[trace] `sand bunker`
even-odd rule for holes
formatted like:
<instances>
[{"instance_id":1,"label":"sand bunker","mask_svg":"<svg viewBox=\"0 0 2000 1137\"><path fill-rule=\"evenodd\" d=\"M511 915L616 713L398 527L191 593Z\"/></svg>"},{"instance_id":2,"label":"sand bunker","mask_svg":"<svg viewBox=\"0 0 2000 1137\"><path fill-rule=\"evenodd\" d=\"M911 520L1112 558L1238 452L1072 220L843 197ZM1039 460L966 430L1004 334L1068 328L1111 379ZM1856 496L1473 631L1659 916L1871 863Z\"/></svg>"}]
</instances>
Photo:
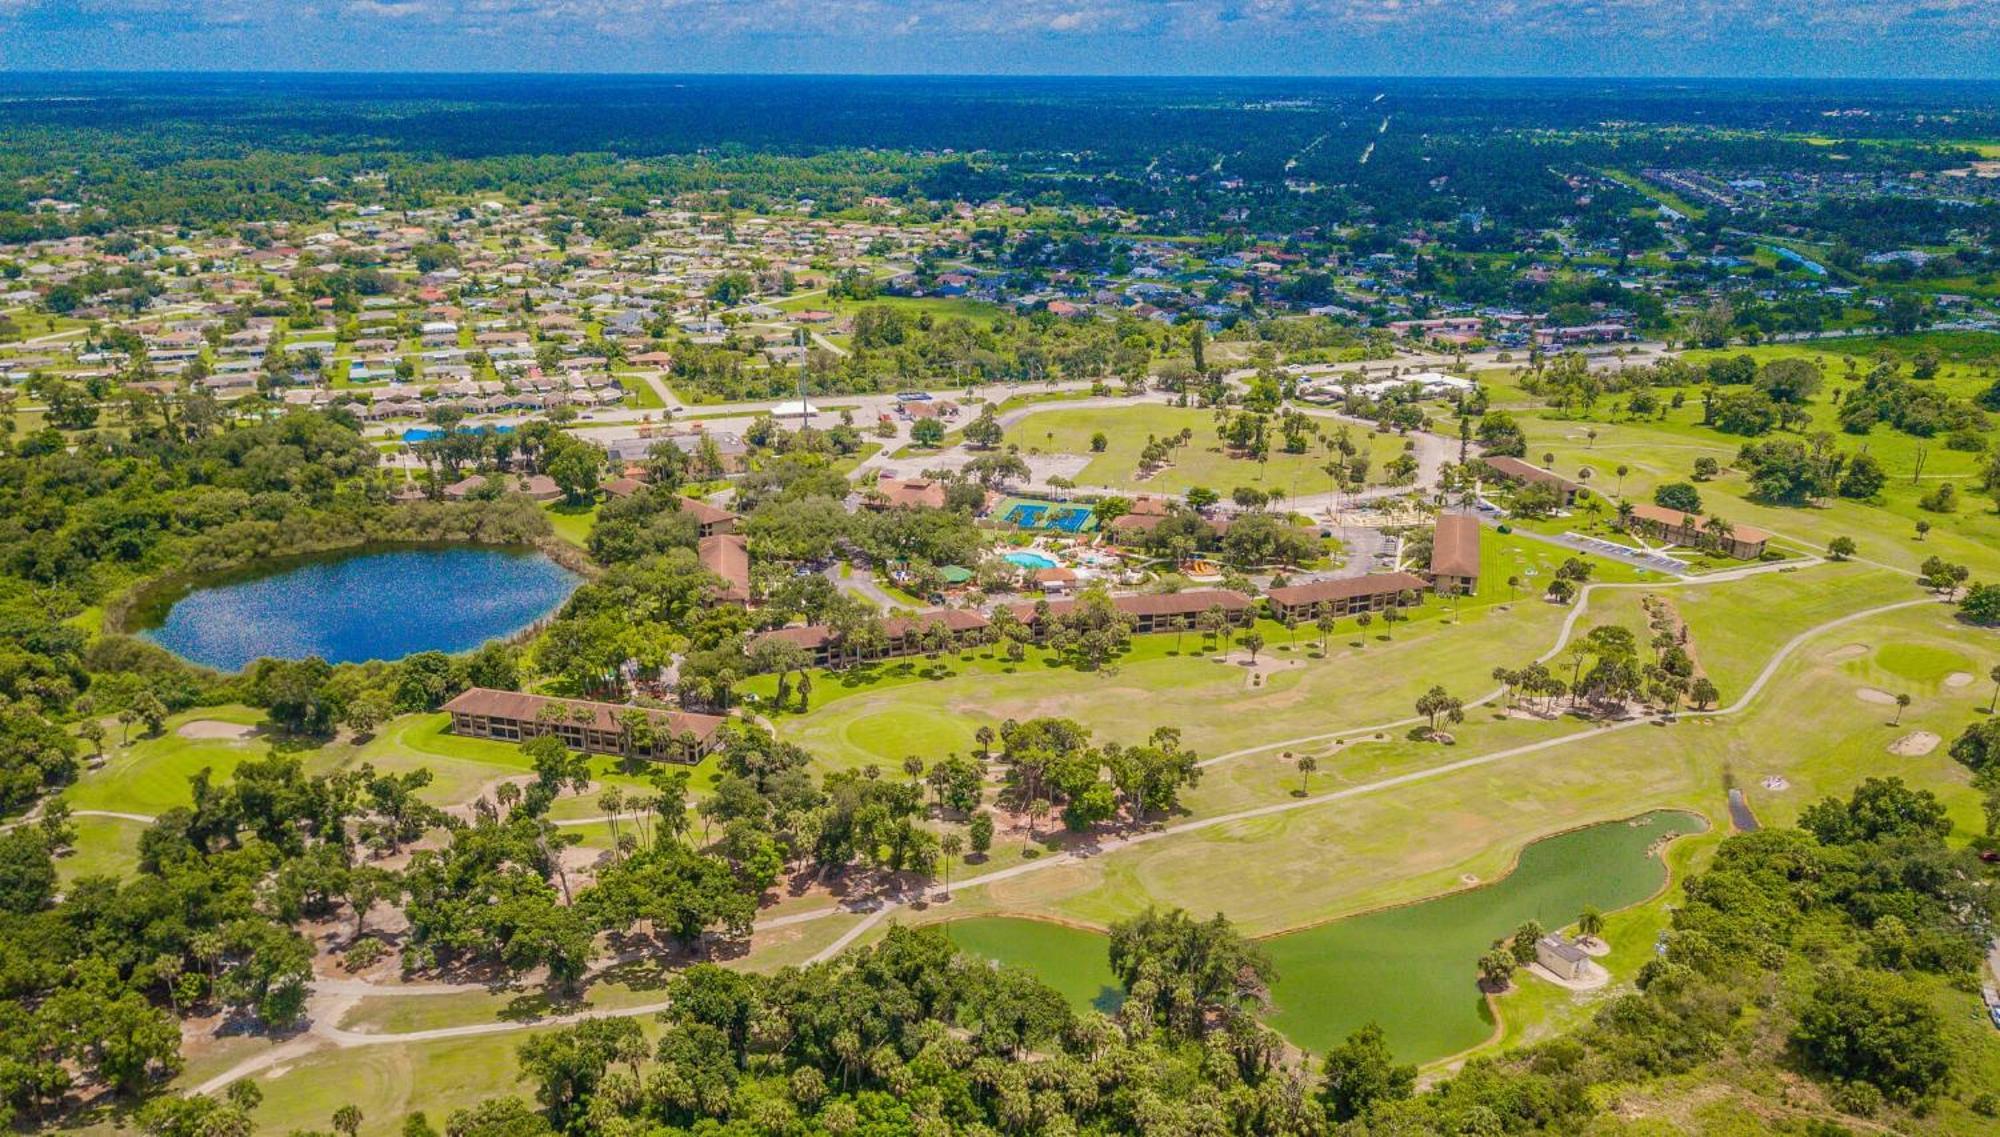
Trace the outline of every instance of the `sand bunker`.
<instances>
[{"instance_id":1,"label":"sand bunker","mask_svg":"<svg viewBox=\"0 0 2000 1137\"><path fill-rule=\"evenodd\" d=\"M1789 788L1789 782L1784 776L1772 775L1762 779L1761 784L1764 789L1771 791L1783 791Z\"/></svg>"},{"instance_id":2,"label":"sand bunker","mask_svg":"<svg viewBox=\"0 0 2000 1137\"><path fill-rule=\"evenodd\" d=\"M1887 692L1878 689L1865 687L1856 689L1855 696L1864 702L1882 705L1896 705L1896 698Z\"/></svg>"},{"instance_id":3,"label":"sand bunker","mask_svg":"<svg viewBox=\"0 0 2000 1137\"><path fill-rule=\"evenodd\" d=\"M1868 645L1856 643L1842 646L1826 653L1823 657L1827 662L1840 662L1862 657L1870 651Z\"/></svg>"},{"instance_id":4,"label":"sand bunker","mask_svg":"<svg viewBox=\"0 0 2000 1137\"><path fill-rule=\"evenodd\" d=\"M193 740L243 740L255 735L259 728L255 725L232 723L215 720L194 720L181 724L175 731L181 737Z\"/></svg>"},{"instance_id":5,"label":"sand bunker","mask_svg":"<svg viewBox=\"0 0 2000 1137\"><path fill-rule=\"evenodd\" d=\"M1969 672L1957 671L1947 676L1944 680L1944 685L1949 688L1960 689L1971 685L1975 680L1975 676Z\"/></svg>"},{"instance_id":6,"label":"sand bunker","mask_svg":"<svg viewBox=\"0 0 2000 1137\"><path fill-rule=\"evenodd\" d=\"M1918 757L1930 754L1941 742L1940 735L1927 731L1915 731L1901 738L1889 745L1888 749L1892 754L1903 757Z\"/></svg>"}]
</instances>

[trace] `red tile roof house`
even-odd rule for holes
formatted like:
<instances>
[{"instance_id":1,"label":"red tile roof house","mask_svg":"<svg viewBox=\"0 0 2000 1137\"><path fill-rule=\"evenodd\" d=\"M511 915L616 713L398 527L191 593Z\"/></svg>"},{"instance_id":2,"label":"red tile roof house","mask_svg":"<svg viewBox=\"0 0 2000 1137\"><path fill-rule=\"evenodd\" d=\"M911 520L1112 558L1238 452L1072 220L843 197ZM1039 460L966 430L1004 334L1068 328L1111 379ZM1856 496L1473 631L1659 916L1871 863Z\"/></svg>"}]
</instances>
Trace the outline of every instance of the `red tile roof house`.
<instances>
[{"instance_id":1,"label":"red tile roof house","mask_svg":"<svg viewBox=\"0 0 2000 1137\"><path fill-rule=\"evenodd\" d=\"M1121 544L1136 542L1156 528L1170 513L1169 502L1143 495L1133 499L1130 511L1115 518L1110 524L1110 539ZM1226 517L1205 518L1210 528L1218 535L1226 533L1229 523Z\"/></svg>"},{"instance_id":2,"label":"red tile roof house","mask_svg":"<svg viewBox=\"0 0 2000 1137\"><path fill-rule=\"evenodd\" d=\"M711 505L698 499L683 497L680 501L681 510L691 515L696 522L700 538L733 531L738 515Z\"/></svg>"},{"instance_id":3,"label":"red tile roof house","mask_svg":"<svg viewBox=\"0 0 2000 1137\"><path fill-rule=\"evenodd\" d=\"M1317 581L1269 590L1267 600L1273 617L1281 622L1311 622L1323 612L1338 617L1402 606L1401 596L1405 593L1422 594L1428 587L1422 579L1404 571Z\"/></svg>"},{"instance_id":4,"label":"red tile roof house","mask_svg":"<svg viewBox=\"0 0 2000 1137\"><path fill-rule=\"evenodd\" d=\"M560 738L571 750L691 764L719 748L723 740L719 729L726 720L717 716L651 709L643 711L652 722L654 738L648 746L634 747L623 718L637 708L616 704L559 698L474 687L446 703L442 709L451 715L453 734L513 742L550 734Z\"/></svg>"},{"instance_id":5,"label":"red tile roof house","mask_svg":"<svg viewBox=\"0 0 2000 1137\"><path fill-rule=\"evenodd\" d=\"M888 473L879 474L873 494L864 496L864 503L875 508L922 508L943 509L946 503L946 487L943 482L927 479L899 479Z\"/></svg>"},{"instance_id":6,"label":"red tile roof house","mask_svg":"<svg viewBox=\"0 0 2000 1137\"><path fill-rule=\"evenodd\" d=\"M1055 593L1068 591L1074 587L1077 581L1077 574L1070 569L1058 566L1035 571L1033 575L1034 584L1044 592Z\"/></svg>"},{"instance_id":7,"label":"red tile roof house","mask_svg":"<svg viewBox=\"0 0 2000 1137\"><path fill-rule=\"evenodd\" d=\"M751 599L750 564L746 537L731 533L721 533L699 539L697 556L704 568L724 581L725 587L714 596L718 603L747 606Z\"/></svg>"},{"instance_id":8,"label":"red tile roof house","mask_svg":"<svg viewBox=\"0 0 2000 1137\"><path fill-rule=\"evenodd\" d=\"M1573 505L1577 496L1586 488L1578 483L1514 457L1496 455L1483 457L1479 460L1492 470L1497 477L1511 483L1548 485L1557 491L1564 507Z\"/></svg>"},{"instance_id":9,"label":"red tile roof house","mask_svg":"<svg viewBox=\"0 0 2000 1137\"><path fill-rule=\"evenodd\" d=\"M1448 514L1439 517L1434 533L1430 569L1432 587L1441 595L1450 594L1471 595L1477 592L1480 573L1480 525L1477 517L1467 514Z\"/></svg>"}]
</instances>

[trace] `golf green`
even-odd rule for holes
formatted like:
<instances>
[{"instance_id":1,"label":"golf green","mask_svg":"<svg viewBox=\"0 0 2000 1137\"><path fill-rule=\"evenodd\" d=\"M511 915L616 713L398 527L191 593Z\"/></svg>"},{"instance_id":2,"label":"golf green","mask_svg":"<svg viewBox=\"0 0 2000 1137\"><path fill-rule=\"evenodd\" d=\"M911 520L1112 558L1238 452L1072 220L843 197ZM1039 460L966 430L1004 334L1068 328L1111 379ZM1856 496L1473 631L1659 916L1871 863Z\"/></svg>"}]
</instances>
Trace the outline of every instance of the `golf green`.
<instances>
[{"instance_id":1,"label":"golf green","mask_svg":"<svg viewBox=\"0 0 2000 1137\"><path fill-rule=\"evenodd\" d=\"M1268 1022L1298 1045L1320 1054L1372 1019L1381 1025L1399 1060L1426 1063L1478 1045L1492 1033L1493 1021L1476 984L1475 961L1491 944L1531 918L1553 930L1572 924L1585 906L1610 911L1642 902L1662 888L1668 875L1658 847L1671 836L1700 832L1707 824L1696 814L1662 811L1623 821L1600 824L1537 841L1524 849L1512 873L1492 884L1271 937L1263 942L1279 972ZM1079 1009L1114 1010L1121 995L1109 970L1105 935L1029 918L981 917L952 922L947 930L958 947L971 954L1026 969L1065 995Z\"/></svg>"},{"instance_id":2,"label":"golf green","mask_svg":"<svg viewBox=\"0 0 2000 1137\"><path fill-rule=\"evenodd\" d=\"M1512 873L1492 884L1273 937L1264 943L1278 970L1269 1022L1303 1048L1322 1053L1371 1020L1380 1024L1399 1060L1426 1062L1478 1045L1493 1031L1492 1019L1476 985L1475 960L1496 940L1531 918L1552 930L1571 924L1586 906L1610 911L1642 902L1664 885L1668 873L1656 847L1666 837L1700 831L1706 824L1693 813L1663 811L1624 821L1601 824L1544 839L1524 848Z\"/></svg>"},{"instance_id":3,"label":"golf green","mask_svg":"<svg viewBox=\"0 0 2000 1137\"><path fill-rule=\"evenodd\" d=\"M1040 920L1000 917L981 917L954 921L945 926L948 934L961 951L1008 966L1023 968L1065 996L1080 1013L1095 1010L1108 1014L1115 1011L1124 996L1108 965L1107 936Z\"/></svg>"}]
</instances>

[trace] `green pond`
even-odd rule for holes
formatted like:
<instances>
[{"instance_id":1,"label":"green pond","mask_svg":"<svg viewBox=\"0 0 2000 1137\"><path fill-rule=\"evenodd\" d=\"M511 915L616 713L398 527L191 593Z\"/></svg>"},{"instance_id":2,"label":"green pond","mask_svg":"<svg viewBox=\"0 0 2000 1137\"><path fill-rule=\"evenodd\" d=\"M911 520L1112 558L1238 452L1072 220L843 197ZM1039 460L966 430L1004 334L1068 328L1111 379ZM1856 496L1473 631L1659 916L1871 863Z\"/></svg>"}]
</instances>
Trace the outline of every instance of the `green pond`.
<instances>
[{"instance_id":1,"label":"green pond","mask_svg":"<svg viewBox=\"0 0 2000 1137\"><path fill-rule=\"evenodd\" d=\"M1700 832L1706 823L1694 813L1664 811L1560 834L1526 846L1514 870L1498 882L1269 938L1263 942L1279 972L1268 1022L1302 1047L1320 1054L1368 1021L1379 1022L1399 1060L1421 1062L1442 1058L1479 1044L1492 1034L1494 1023L1475 983L1475 960L1495 940L1531 918L1552 929L1568 925L1588 905L1611 911L1644 901L1666 884L1667 870L1655 847L1666 837ZM1040 921L994 916L954 922L947 927L956 944L973 954L1027 969L1066 995L1077 1008L1115 1008L1118 990L1109 970L1105 936Z\"/></svg>"},{"instance_id":2,"label":"green pond","mask_svg":"<svg viewBox=\"0 0 2000 1137\"><path fill-rule=\"evenodd\" d=\"M945 926L948 934L960 951L1026 970L1065 996L1076 1010L1113 1013L1124 995L1108 964L1107 937L1097 932L1077 929L1040 920L1000 917L984 917L954 921Z\"/></svg>"}]
</instances>

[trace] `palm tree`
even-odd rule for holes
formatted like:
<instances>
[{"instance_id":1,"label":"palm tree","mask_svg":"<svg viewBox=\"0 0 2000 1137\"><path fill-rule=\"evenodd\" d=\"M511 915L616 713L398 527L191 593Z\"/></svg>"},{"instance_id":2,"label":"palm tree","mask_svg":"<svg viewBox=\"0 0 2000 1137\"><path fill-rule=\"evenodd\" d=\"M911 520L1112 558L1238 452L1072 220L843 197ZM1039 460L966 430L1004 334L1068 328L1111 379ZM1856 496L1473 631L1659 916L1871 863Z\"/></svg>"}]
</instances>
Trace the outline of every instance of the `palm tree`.
<instances>
[{"instance_id":1,"label":"palm tree","mask_svg":"<svg viewBox=\"0 0 2000 1137\"><path fill-rule=\"evenodd\" d=\"M1480 957L1477 965L1480 982L1487 990L1495 992L1506 990L1516 965L1512 952L1496 947Z\"/></svg>"},{"instance_id":2,"label":"palm tree","mask_svg":"<svg viewBox=\"0 0 2000 1137\"><path fill-rule=\"evenodd\" d=\"M1989 704L1988 713L1993 715L2000 706L2000 665L1996 665L1989 674L1995 685L1995 695Z\"/></svg>"},{"instance_id":3,"label":"palm tree","mask_svg":"<svg viewBox=\"0 0 2000 1137\"><path fill-rule=\"evenodd\" d=\"M1605 922L1602 912L1593 905L1583 909L1578 918L1577 925L1580 938L1588 940L1595 940L1603 930Z\"/></svg>"},{"instance_id":4,"label":"palm tree","mask_svg":"<svg viewBox=\"0 0 2000 1137\"><path fill-rule=\"evenodd\" d=\"M1898 693L1895 698L1897 711L1892 725L1899 725L1903 712L1913 701L1911 696L1907 693Z\"/></svg>"},{"instance_id":5,"label":"palm tree","mask_svg":"<svg viewBox=\"0 0 2000 1137\"><path fill-rule=\"evenodd\" d=\"M1240 636L1238 642L1249 654L1251 662L1254 665L1258 653L1265 644L1264 637L1258 632L1252 629Z\"/></svg>"},{"instance_id":6,"label":"palm tree","mask_svg":"<svg viewBox=\"0 0 2000 1137\"><path fill-rule=\"evenodd\" d=\"M952 860L964 853L965 843L963 836L956 832L945 833L940 842L940 851L942 856L943 878L943 898L950 898L950 871Z\"/></svg>"},{"instance_id":7,"label":"palm tree","mask_svg":"<svg viewBox=\"0 0 2000 1137\"><path fill-rule=\"evenodd\" d=\"M1311 774L1317 770L1317 759L1311 755L1301 755L1296 761L1296 766L1302 778L1300 797L1309 796L1309 785Z\"/></svg>"},{"instance_id":8,"label":"palm tree","mask_svg":"<svg viewBox=\"0 0 2000 1137\"><path fill-rule=\"evenodd\" d=\"M614 861L619 859L620 836L619 829L619 817L625 803L624 794L620 787L610 786L599 796L598 803L605 814L613 841Z\"/></svg>"}]
</instances>

